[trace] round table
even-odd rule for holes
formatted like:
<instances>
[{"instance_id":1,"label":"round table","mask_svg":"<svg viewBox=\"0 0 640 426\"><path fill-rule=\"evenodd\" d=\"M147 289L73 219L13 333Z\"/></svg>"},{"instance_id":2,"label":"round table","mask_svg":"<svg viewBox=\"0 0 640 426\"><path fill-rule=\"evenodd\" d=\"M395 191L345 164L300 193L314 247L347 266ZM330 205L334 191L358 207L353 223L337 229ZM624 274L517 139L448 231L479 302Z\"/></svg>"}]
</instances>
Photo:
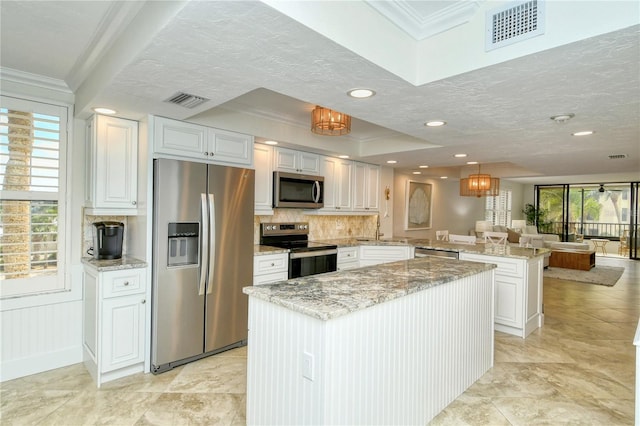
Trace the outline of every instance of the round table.
<instances>
[{"instance_id":1,"label":"round table","mask_svg":"<svg viewBox=\"0 0 640 426\"><path fill-rule=\"evenodd\" d=\"M605 249L606 244L611 240L605 239L591 239L590 241L594 244L594 249L597 253L598 249L600 249L603 255L607 255L606 248Z\"/></svg>"}]
</instances>

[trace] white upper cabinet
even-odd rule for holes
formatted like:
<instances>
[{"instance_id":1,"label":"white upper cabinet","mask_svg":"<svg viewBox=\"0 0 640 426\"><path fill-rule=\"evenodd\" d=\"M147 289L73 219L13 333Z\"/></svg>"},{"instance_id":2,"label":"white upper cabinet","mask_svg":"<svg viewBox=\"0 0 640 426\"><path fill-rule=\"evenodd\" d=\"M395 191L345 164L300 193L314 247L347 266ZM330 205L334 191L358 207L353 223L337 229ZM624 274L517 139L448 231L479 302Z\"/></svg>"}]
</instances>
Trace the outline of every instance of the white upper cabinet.
<instances>
[{"instance_id":1,"label":"white upper cabinet","mask_svg":"<svg viewBox=\"0 0 640 426\"><path fill-rule=\"evenodd\" d=\"M273 215L272 201L273 187L273 172L272 168L273 162L273 151L272 147L267 145L256 143L254 147L255 181L255 215Z\"/></svg>"},{"instance_id":2,"label":"white upper cabinet","mask_svg":"<svg viewBox=\"0 0 640 426\"><path fill-rule=\"evenodd\" d=\"M253 136L213 128L191 123L159 117L153 117L154 125L154 152L158 154L165 154L172 157L184 157L205 162L226 165L251 167L253 163Z\"/></svg>"},{"instance_id":3,"label":"white upper cabinet","mask_svg":"<svg viewBox=\"0 0 640 426\"><path fill-rule=\"evenodd\" d=\"M347 212L351 210L352 196L352 161L323 156L320 160L320 175L324 177L324 206L319 212L338 212L345 211Z\"/></svg>"},{"instance_id":4,"label":"white upper cabinet","mask_svg":"<svg viewBox=\"0 0 640 426\"><path fill-rule=\"evenodd\" d=\"M88 145L86 151L87 184L85 198L85 206L89 215L137 215L137 170L138 148L138 122L119 118L99 115L95 115L87 121L87 135Z\"/></svg>"},{"instance_id":5,"label":"white upper cabinet","mask_svg":"<svg viewBox=\"0 0 640 426\"><path fill-rule=\"evenodd\" d=\"M318 175L320 172L320 156L317 154L293 150L285 148L276 148L274 151L274 171L281 171L295 173Z\"/></svg>"},{"instance_id":6,"label":"white upper cabinet","mask_svg":"<svg viewBox=\"0 0 640 426\"><path fill-rule=\"evenodd\" d=\"M365 163L353 162L353 210L357 211L372 212L377 212L379 209L380 166Z\"/></svg>"}]
</instances>

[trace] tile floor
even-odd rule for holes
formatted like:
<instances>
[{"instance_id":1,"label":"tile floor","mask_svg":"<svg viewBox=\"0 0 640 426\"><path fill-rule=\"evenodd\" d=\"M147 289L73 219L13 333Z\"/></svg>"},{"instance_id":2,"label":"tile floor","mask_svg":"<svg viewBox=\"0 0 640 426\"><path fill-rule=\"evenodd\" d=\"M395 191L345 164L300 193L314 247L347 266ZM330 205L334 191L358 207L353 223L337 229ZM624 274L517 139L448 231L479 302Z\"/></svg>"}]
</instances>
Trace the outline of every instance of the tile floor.
<instances>
[{"instance_id":1,"label":"tile floor","mask_svg":"<svg viewBox=\"0 0 640 426\"><path fill-rule=\"evenodd\" d=\"M549 279L544 281L545 326L524 339L496 332L495 366L434 419L432 425L519 425L542 424L632 425L634 421L635 349L632 343L640 314L640 263L623 259L598 257L598 265L626 266L625 272L614 288ZM246 348L240 348L186 365L157 376L140 374L108 383L98 391L83 366L79 364L7 382L0 384L0 424L5 425L31 424L46 425L86 425L93 424L116 425L245 425Z\"/></svg>"}]
</instances>

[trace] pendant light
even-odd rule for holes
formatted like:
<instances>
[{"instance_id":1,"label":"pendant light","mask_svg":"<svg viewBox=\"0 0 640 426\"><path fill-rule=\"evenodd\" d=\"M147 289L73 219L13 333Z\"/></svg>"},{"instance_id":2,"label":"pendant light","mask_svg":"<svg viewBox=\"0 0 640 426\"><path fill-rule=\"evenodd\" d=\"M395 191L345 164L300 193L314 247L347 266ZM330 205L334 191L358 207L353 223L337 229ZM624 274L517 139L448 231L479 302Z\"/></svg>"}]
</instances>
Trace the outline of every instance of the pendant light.
<instances>
[{"instance_id":1,"label":"pendant light","mask_svg":"<svg viewBox=\"0 0 640 426\"><path fill-rule=\"evenodd\" d=\"M493 178L488 174L481 174L480 165L478 165L478 174L470 174L468 178L462 178L460 181L460 196L473 196L477 197L488 196L495 196L499 195L499 178Z\"/></svg>"},{"instance_id":2,"label":"pendant light","mask_svg":"<svg viewBox=\"0 0 640 426\"><path fill-rule=\"evenodd\" d=\"M351 118L349 115L332 110L324 107L316 106L312 112L311 123L311 131L316 134L331 136L339 136L349 134L351 130Z\"/></svg>"}]
</instances>

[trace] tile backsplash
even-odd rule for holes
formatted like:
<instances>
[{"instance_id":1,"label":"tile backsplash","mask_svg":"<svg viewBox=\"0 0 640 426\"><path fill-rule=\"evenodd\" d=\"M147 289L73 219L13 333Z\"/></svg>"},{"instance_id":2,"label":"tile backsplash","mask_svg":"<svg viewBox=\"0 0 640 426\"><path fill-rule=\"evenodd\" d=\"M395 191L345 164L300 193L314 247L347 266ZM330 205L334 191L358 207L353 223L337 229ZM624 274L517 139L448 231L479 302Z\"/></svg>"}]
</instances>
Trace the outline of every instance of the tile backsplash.
<instances>
[{"instance_id":1,"label":"tile backsplash","mask_svg":"<svg viewBox=\"0 0 640 426\"><path fill-rule=\"evenodd\" d=\"M260 223L267 222L309 222L309 239L313 241L354 237L374 237L376 229L377 215L349 216L329 216L305 215L302 210L296 209L274 209L274 216L254 216L254 243L259 245L260 229Z\"/></svg>"}]
</instances>

